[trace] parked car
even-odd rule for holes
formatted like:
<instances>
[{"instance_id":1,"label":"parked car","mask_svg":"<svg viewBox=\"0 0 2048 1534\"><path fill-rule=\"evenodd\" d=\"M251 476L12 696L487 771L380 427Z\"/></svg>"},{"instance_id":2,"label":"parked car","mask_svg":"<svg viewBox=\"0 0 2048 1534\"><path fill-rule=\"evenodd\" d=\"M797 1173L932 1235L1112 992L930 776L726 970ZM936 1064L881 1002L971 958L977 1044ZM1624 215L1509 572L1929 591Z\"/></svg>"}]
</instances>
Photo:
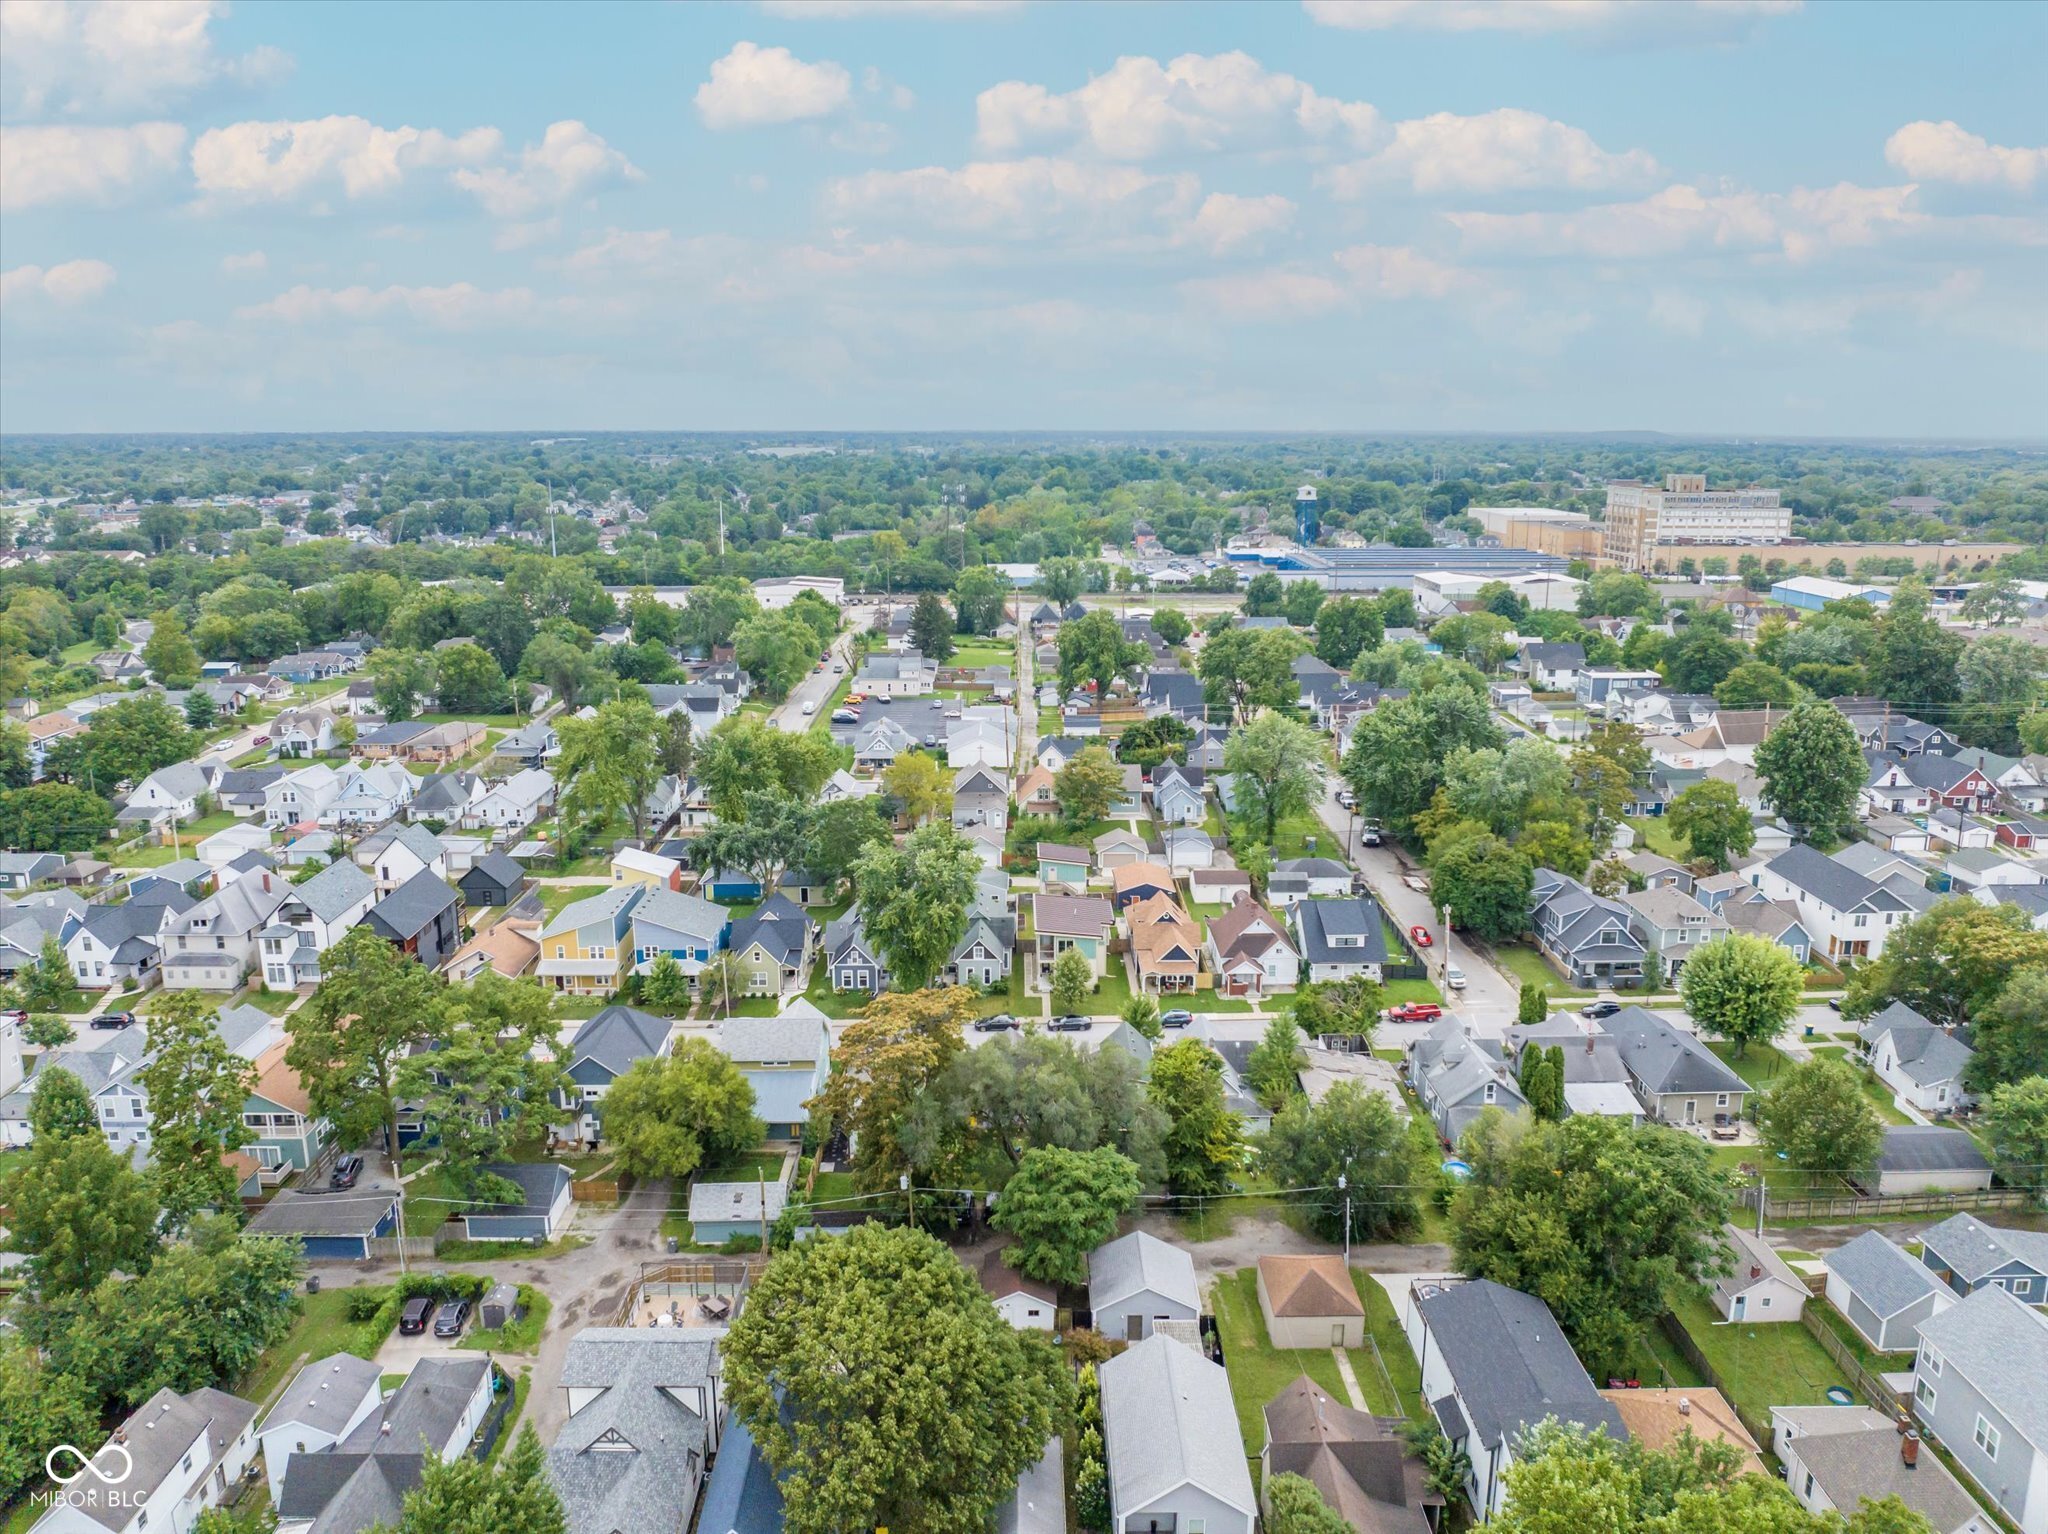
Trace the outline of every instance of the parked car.
<instances>
[{"instance_id":1,"label":"parked car","mask_svg":"<svg viewBox=\"0 0 2048 1534\"><path fill-rule=\"evenodd\" d=\"M1382 844L1383 827L1379 821L1370 819L1361 823L1359 831L1359 841L1361 845L1378 847Z\"/></svg>"},{"instance_id":2,"label":"parked car","mask_svg":"<svg viewBox=\"0 0 2048 1534\"><path fill-rule=\"evenodd\" d=\"M1447 987L1454 991L1461 991L1465 989L1467 984L1467 979L1463 971L1455 964L1447 963L1444 972L1444 981Z\"/></svg>"},{"instance_id":3,"label":"parked car","mask_svg":"<svg viewBox=\"0 0 2048 1534\"><path fill-rule=\"evenodd\" d=\"M1429 930L1424 926L1418 924L1410 927L1409 936L1418 947L1426 948L1432 946L1433 940Z\"/></svg>"},{"instance_id":4,"label":"parked car","mask_svg":"<svg viewBox=\"0 0 2048 1534\"><path fill-rule=\"evenodd\" d=\"M1442 1009L1438 1004L1423 1002L1400 1003L1385 1010L1383 1016L1387 1021L1406 1022L1422 1022L1436 1020L1442 1016Z\"/></svg>"},{"instance_id":5,"label":"parked car","mask_svg":"<svg viewBox=\"0 0 2048 1534\"><path fill-rule=\"evenodd\" d=\"M117 1030L128 1028L137 1021L136 1014L130 1011L102 1014L92 1019L91 1025L94 1029Z\"/></svg>"},{"instance_id":6,"label":"parked car","mask_svg":"<svg viewBox=\"0 0 2048 1534\"><path fill-rule=\"evenodd\" d=\"M330 1186L335 1189L348 1189L356 1185L363 1168L363 1157L355 1153L346 1153L337 1160L330 1177Z\"/></svg>"},{"instance_id":7,"label":"parked car","mask_svg":"<svg viewBox=\"0 0 2048 1534\"><path fill-rule=\"evenodd\" d=\"M1166 1028L1184 1028L1190 1026L1194 1020L1192 1012L1182 1009L1173 1009L1161 1013L1160 1018L1161 1025Z\"/></svg>"},{"instance_id":8,"label":"parked car","mask_svg":"<svg viewBox=\"0 0 2048 1534\"><path fill-rule=\"evenodd\" d=\"M434 1334L436 1338L454 1338L460 1336L469 1317L471 1303L465 1299L453 1299L444 1303L435 1315Z\"/></svg>"},{"instance_id":9,"label":"parked car","mask_svg":"<svg viewBox=\"0 0 2048 1534\"><path fill-rule=\"evenodd\" d=\"M1829 1009L1839 1013L1842 1007L1841 998L1837 997L1828 998L1827 1005Z\"/></svg>"},{"instance_id":10,"label":"parked car","mask_svg":"<svg viewBox=\"0 0 2048 1534\"><path fill-rule=\"evenodd\" d=\"M1013 1030L1019 1026L1016 1018L1012 1014L1000 1013L979 1019L973 1026L977 1032L997 1032Z\"/></svg>"},{"instance_id":11,"label":"parked car","mask_svg":"<svg viewBox=\"0 0 2048 1534\"><path fill-rule=\"evenodd\" d=\"M859 722L860 716L857 711L849 709L838 709L831 716L831 723L845 725L853 725Z\"/></svg>"},{"instance_id":12,"label":"parked car","mask_svg":"<svg viewBox=\"0 0 2048 1534\"><path fill-rule=\"evenodd\" d=\"M267 746L272 743L272 739L268 734L255 737L253 743L256 746Z\"/></svg>"},{"instance_id":13,"label":"parked car","mask_svg":"<svg viewBox=\"0 0 2048 1534\"><path fill-rule=\"evenodd\" d=\"M1355 794L1348 788L1339 791L1336 796L1338 805L1347 810L1354 808L1356 803Z\"/></svg>"},{"instance_id":14,"label":"parked car","mask_svg":"<svg viewBox=\"0 0 2048 1534\"><path fill-rule=\"evenodd\" d=\"M1052 1031L1074 1032L1087 1031L1091 1025L1091 1019L1085 1016L1068 1014L1055 1017L1049 1025Z\"/></svg>"},{"instance_id":15,"label":"parked car","mask_svg":"<svg viewBox=\"0 0 2048 1534\"><path fill-rule=\"evenodd\" d=\"M417 1296L407 1300L401 1312L398 1328L401 1335L419 1335L425 1332L434 1308L433 1300L427 1296Z\"/></svg>"},{"instance_id":16,"label":"parked car","mask_svg":"<svg viewBox=\"0 0 2048 1534\"><path fill-rule=\"evenodd\" d=\"M1621 1003L1611 1000L1596 1000L1580 1008L1580 1016L1590 1019L1602 1019L1617 1014L1621 1009Z\"/></svg>"}]
</instances>

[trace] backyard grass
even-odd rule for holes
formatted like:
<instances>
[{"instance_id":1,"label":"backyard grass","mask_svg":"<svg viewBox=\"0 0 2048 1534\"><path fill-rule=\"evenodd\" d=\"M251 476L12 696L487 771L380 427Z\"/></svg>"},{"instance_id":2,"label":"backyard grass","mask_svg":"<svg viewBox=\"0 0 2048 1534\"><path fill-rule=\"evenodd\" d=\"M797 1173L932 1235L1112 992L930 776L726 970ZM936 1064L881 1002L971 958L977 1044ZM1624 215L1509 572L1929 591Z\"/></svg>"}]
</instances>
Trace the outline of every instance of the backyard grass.
<instances>
[{"instance_id":1,"label":"backyard grass","mask_svg":"<svg viewBox=\"0 0 2048 1534\"><path fill-rule=\"evenodd\" d=\"M1353 1284L1365 1308L1367 1332L1374 1346L1350 1351L1350 1360L1371 1412L1387 1416L1405 1416L1416 1422L1429 1420L1428 1405L1422 1397L1420 1371L1386 1289L1365 1271L1355 1268L1351 1270Z\"/></svg>"},{"instance_id":2,"label":"backyard grass","mask_svg":"<svg viewBox=\"0 0 2048 1534\"><path fill-rule=\"evenodd\" d=\"M550 922L563 908L577 900L603 892L596 886L561 884L540 881L533 884L532 889L537 894Z\"/></svg>"},{"instance_id":3,"label":"backyard grass","mask_svg":"<svg viewBox=\"0 0 2048 1534\"><path fill-rule=\"evenodd\" d=\"M785 1158L780 1151L758 1151L745 1153L722 1162L716 1166L700 1169L695 1181L704 1182L753 1181L762 1176L771 1181L779 1179Z\"/></svg>"},{"instance_id":4,"label":"backyard grass","mask_svg":"<svg viewBox=\"0 0 2048 1534\"><path fill-rule=\"evenodd\" d=\"M452 1177L445 1165L436 1165L412 1178L405 1186L403 1208L406 1234L416 1236L431 1236L454 1214L466 1206Z\"/></svg>"},{"instance_id":5,"label":"backyard grass","mask_svg":"<svg viewBox=\"0 0 2048 1534\"><path fill-rule=\"evenodd\" d=\"M1789 1070L1793 1062L1773 1046L1752 1044L1738 1058L1735 1043L1723 1040L1707 1040L1707 1047L1754 1090L1767 1091Z\"/></svg>"},{"instance_id":6,"label":"backyard grass","mask_svg":"<svg viewBox=\"0 0 2048 1534\"><path fill-rule=\"evenodd\" d=\"M310 1360L349 1350L361 1326L346 1319L350 1290L336 1289L301 1297L302 1310L285 1337L261 1355L235 1387L235 1394L262 1404L289 1378L302 1357Z\"/></svg>"},{"instance_id":7,"label":"backyard grass","mask_svg":"<svg viewBox=\"0 0 2048 1534\"><path fill-rule=\"evenodd\" d=\"M852 1172L848 1171L819 1172L814 1180L810 1196L812 1204L828 1204L839 1200L852 1199L859 1196Z\"/></svg>"},{"instance_id":8,"label":"backyard grass","mask_svg":"<svg viewBox=\"0 0 2048 1534\"><path fill-rule=\"evenodd\" d=\"M143 869L161 867L178 859L180 853L169 844L118 849L107 854L107 861L119 868Z\"/></svg>"},{"instance_id":9,"label":"backyard grass","mask_svg":"<svg viewBox=\"0 0 2048 1534\"><path fill-rule=\"evenodd\" d=\"M1730 1397L1761 1420L1768 1420L1773 1405L1826 1404L1825 1391L1832 1386L1848 1387L1848 1382L1819 1342L1797 1322L1725 1324L1704 1297L1686 1296L1673 1302L1672 1310L1696 1346L1720 1376Z\"/></svg>"},{"instance_id":10,"label":"backyard grass","mask_svg":"<svg viewBox=\"0 0 2048 1534\"><path fill-rule=\"evenodd\" d=\"M1856 1071L1861 1089L1883 1121L1891 1125L1906 1125L1915 1122L1897 1108L1892 1091L1870 1069L1859 1061L1852 1061L1852 1068Z\"/></svg>"},{"instance_id":11,"label":"backyard grass","mask_svg":"<svg viewBox=\"0 0 2048 1534\"><path fill-rule=\"evenodd\" d=\"M1840 1340L1856 1360L1866 1368L1879 1373L1909 1371L1913 1366L1915 1355L1911 1352L1882 1353L1872 1349L1841 1314L1821 1297L1817 1296L1808 1302L1808 1308L1826 1328Z\"/></svg>"},{"instance_id":12,"label":"backyard grass","mask_svg":"<svg viewBox=\"0 0 2048 1534\"><path fill-rule=\"evenodd\" d=\"M529 1284L519 1284L517 1289L521 1314L499 1329L473 1328L458 1344L460 1348L497 1352L531 1353L537 1349L551 1309L551 1302L544 1293Z\"/></svg>"},{"instance_id":13,"label":"backyard grass","mask_svg":"<svg viewBox=\"0 0 2048 1534\"><path fill-rule=\"evenodd\" d=\"M607 997L582 995L560 994L553 998L551 1010L555 1016L568 1019L588 1019L611 1003Z\"/></svg>"},{"instance_id":14,"label":"backyard grass","mask_svg":"<svg viewBox=\"0 0 2048 1534\"><path fill-rule=\"evenodd\" d=\"M274 1017L281 1016L299 999L295 991L249 990L241 993L234 997L230 1005L248 1005L265 1012Z\"/></svg>"},{"instance_id":15,"label":"backyard grass","mask_svg":"<svg viewBox=\"0 0 2048 1534\"><path fill-rule=\"evenodd\" d=\"M1258 1450L1265 1442L1263 1408L1304 1373L1340 1403L1349 1403L1331 1348L1281 1349L1270 1343L1257 1297L1255 1267L1219 1276L1211 1297L1246 1456L1256 1479L1258 1472Z\"/></svg>"},{"instance_id":16,"label":"backyard grass","mask_svg":"<svg viewBox=\"0 0 2048 1534\"><path fill-rule=\"evenodd\" d=\"M1686 862L1690 860L1691 852L1689 844L1681 844L1673 834L1666 820L1661 817L1631 817L1627 823L1638 832L1648 850L1675 861Z\"/></svg>"}]
</instances>

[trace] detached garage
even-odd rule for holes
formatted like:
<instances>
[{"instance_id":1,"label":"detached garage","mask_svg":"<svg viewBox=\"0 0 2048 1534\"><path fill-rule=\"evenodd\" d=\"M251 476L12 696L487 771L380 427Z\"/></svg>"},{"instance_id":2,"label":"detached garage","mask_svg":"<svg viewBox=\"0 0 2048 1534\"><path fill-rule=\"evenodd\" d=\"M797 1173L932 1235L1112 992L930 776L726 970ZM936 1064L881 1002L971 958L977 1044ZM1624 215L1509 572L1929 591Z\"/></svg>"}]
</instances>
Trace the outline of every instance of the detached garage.
<instances>
[{"instance_id":1,"label":"detached garage","mask_svg":"<svg viewBox=\"0 0 2048 1534\"><path fill-rule=\"evenodd\" d=\"M1825 1256L1826 1298L1873 1348L1881 1352L1910 1352L1917 1348L1919 1324L1952 1303L1954 1297L1930 1270L1876 1230L1864 1233Z\"/></svg>"},{"instance_id":2,"label":"detached garage","mask_svg":"<svg viewBox=\"0 0 2048 1534\"><path fill-rule=\"evenodd\" d=\"M1270 1342L1278 1348L1364 1347L1364 1308L1342 1259L1334 1255L1267 1255L1258 1259L1256 1287Z\"/></svg>"},{"instance_id":3,"label":"detached garage","mask_svg":"<svg viewBox=\"0 0 2048 1534\"><path fill-rule=\"evenodd\" d=\"M1869 1178L1878 1194L1887 1196L1939 1192L1967 1192L1990 1188L1993 1167L1970 1135L1959 1129L1917 1126L1888 1127L1874 1172Z\"/></svg>"},{"instance_id":4,"label":"detached garage","mask_svg":"<svg viewBox=\"0 0 2048 1534\"><path fill-rule=\"evenodd\" d=\"M282 1190L251 1219L247 1228L252 1233L298 1239L308 1261L363 1261L372 1258L371 1242L398 1234L399 1206L397 1195L386 1188L360 1187L341 1191Z\"/></svg>"},{"instance_id":5,"label":"detached garage","mask_svg":"<svg viewBox=\"0 0 2048 1534\"><path fill-rule=\"evenodd\" d=\"M492 1205L461 1215L468 1240L549 1240L567 1226L573 1208L571 1173L559 1163L499 1163L486 1166L483 1171L511 1182L520 1189L520 1202Z\"/></svg>"}]
</instances>

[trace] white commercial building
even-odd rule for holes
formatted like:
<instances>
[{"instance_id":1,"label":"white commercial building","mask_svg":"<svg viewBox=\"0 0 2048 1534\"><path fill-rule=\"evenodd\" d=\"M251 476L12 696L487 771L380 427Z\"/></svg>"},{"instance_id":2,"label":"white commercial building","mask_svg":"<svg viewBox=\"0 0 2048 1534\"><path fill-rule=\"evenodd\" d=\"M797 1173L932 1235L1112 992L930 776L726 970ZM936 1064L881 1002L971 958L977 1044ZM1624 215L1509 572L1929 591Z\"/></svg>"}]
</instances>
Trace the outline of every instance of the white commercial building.
<instances>
[{"instance_id":1,"label":"white commercial building","mask_svg":"<svg viewBox=\"0 0 2048 1534\"><path fill-rule=\"evenodd\" d=\"M1659 543L1770 544L1784 541L1790 535L1791 509L1782 504L1779 491L1756 488L1708 491L1705 475L1671 474L1660 487L1637 481L1616 481L1607 487L1604 546L1605 561L1627 571L1642 571L1654 568Z\"/></svg>"}]
</instances>

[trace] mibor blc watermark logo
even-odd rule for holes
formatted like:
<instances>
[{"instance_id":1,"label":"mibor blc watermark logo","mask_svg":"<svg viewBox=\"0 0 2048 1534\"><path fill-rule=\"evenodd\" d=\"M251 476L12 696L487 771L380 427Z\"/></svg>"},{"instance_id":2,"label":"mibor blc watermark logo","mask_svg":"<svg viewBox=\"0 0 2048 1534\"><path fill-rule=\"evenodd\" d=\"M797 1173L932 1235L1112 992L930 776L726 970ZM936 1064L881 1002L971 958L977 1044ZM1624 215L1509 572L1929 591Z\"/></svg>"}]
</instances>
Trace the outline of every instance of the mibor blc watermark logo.
<instances>
[{"instance_id":1,"label":"mibor blc watermark logo","mask_svg":"<svg viewBox=\"0 0 2048 1534\"><path fill-rule=\"evenodd\" d=\"M133 1473L133 1457L122 1442L112 1441L96 1456L66 1442L56 1445L45 1455L44 1468L54 1489L37 1494L37 1499L46 1504L66 1503L104 1507L137 1505L144 1500L138 1493L120 1490ZM99 1457L110 1459L105 1467L97 1463Z\"/></svg>"}]
</instances>

